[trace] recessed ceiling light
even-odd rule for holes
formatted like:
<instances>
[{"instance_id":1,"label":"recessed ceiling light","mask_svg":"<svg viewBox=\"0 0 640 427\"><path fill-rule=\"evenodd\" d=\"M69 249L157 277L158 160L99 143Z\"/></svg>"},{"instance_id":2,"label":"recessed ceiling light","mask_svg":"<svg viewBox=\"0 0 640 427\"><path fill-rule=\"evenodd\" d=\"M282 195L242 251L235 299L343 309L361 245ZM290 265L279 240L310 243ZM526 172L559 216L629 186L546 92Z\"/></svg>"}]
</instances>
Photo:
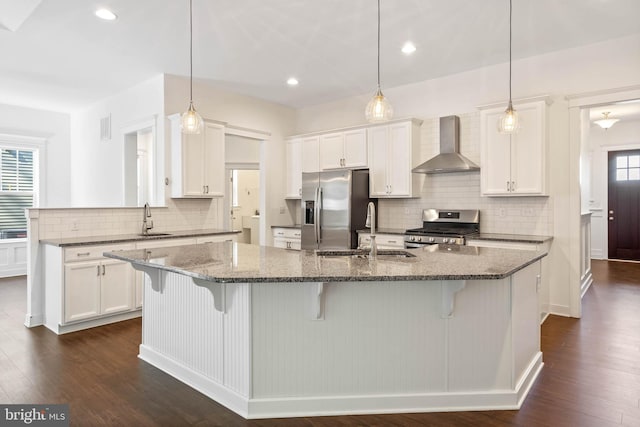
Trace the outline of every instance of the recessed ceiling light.
<instances>
[{"instance_id":1,"label":"recessed ceiling light","mask_svg":"<svg viewBox=\"0 0 640 427\"><path fill-rule=\"evenodd\" d=\"M401 50L404 54L409 55L415 52L416 51L416 47L415 46L412 42L408 41L403 46Z\"/></svg>"},{"instance_id":2,"label":"recessed ceiling light","mask_svg":"<svg viewBox=\"0 0 640 427\"><path fill-rule=\"evenodd\" d=\"M295 77L291 77L287 80L287 84L291 86L296 86L300 83L299 82Z\"/></svg>"},{"instance_id":3,"label":"recessed ceiling light","mask_svg":"<svg viewBox=\"0 0 640 427\"><path fill-rule=\"evenodd\" d=\"M112 21L117 19L117 15L115 14L111 11L107 9L97 9L95 13L96 16L104 20Z\"/></svg>"}]
</instances>

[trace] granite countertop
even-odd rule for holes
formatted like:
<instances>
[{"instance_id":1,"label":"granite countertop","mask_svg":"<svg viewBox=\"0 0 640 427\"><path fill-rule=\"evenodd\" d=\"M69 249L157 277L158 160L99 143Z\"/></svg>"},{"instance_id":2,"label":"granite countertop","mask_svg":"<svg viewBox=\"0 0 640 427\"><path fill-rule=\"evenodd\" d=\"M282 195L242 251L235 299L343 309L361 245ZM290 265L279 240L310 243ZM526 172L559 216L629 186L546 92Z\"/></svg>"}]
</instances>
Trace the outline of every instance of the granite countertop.
<instances>
[{"instance_id":1,"label":"granite countertop","mask_svg":"<svg viewBox=\"0 0 640 427\"><path fill-rule=\"evenodd\" d=\"M416 257L378 256L374 261L367 258L318 256L314 251L291 251L283 249L232 242L224 242L149 249L109 252L103 254L107 257L128 261L138 265L149 266L209 281L224 283L377 281L454 280L503 279L545 256L547 252L525 251L465 246L431 245L409 251Z\"/></svg>"},{"instance_id":2,"label":"granite countertop","mask_svg":"<svg viewBox=\"0 0 640 427\"><path fill-rule=\"evenodd\" d=\"M297 229L301 229L301 224L296 224L294 225L272 225L271 228L280 228Z\"/></svg>"},{"instance_id":3,"label":"granite countertop","mask_svg":"<svg viewBox=\"0 0 640 427\"><path fill-rule=\"evenodd\" d=\"M203 229L199 230L193 230L169 232L165 235L155 235L143 236L136 234L110 235L108 236L91 236L53 239L41 239L39 243L62 247L73 246L82 246L102 244L108 244L128 242L167 239L195 237L213 235L236 234L240 232L236 230L227 231L216 229Z\"/></svg>"},{"instance_id":4,"label":"granite countertop","mask_svg":"<svg viewBox=\"0 0 640 427\"><path fill-rule=\"evenodd\" d=\"M550 236L544 236L522 235L512 234L490 233L482 233L467 236L467 240L487 240L496 241L511 242L528 243L541 244L554 239Z\"/></svg>"}]
</instances>

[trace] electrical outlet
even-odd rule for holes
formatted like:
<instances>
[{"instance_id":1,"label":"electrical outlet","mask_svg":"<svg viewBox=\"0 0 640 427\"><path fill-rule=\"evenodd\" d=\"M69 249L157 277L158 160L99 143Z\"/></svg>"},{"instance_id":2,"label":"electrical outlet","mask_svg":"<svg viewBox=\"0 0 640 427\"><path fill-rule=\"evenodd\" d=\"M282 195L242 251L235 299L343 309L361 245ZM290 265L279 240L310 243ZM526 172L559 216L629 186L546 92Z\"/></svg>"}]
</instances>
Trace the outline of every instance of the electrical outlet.
<instances>
[{"instance_id":1,"label":"electrical outlet","mask_svg":"<svg viewBox=\"0 0 640 427\"><path fill-rule=\"evenodd\" d=\"M281 214L285 214L285 207L281 206L279 212Z\"/></svg>"},{"instance_id":2,"label":"electrical outlet","mask_svg":"<svg viewBox=\"0 0 640 427\"><path fill-rule=\"evenodd\" d=\"M534 216L534 209L532 208L524 208L523 211L523 216L532 217Z\"/></svg>"},{"instance_id":3,"label":"electrical outlet","mask_svg":"<svg viewBox=\"0 0 640 427\"><path fill-rule=\"evenodd\" d=\"M498 215L501 217L505 217L506 215L506 209L504 208L500 208L498 211Z\"/></svg>"},{"instance_id":4,"label":"electrical outlet","mask_svg":"<svg viewBox=\"0 0 640 427\"><path fill-rule=\"evenodd\" d=\"M71 225L71 231L78 231L79 229L78 225L78 221L75 219L73 219Z\"/></svg>"}]
</instances>

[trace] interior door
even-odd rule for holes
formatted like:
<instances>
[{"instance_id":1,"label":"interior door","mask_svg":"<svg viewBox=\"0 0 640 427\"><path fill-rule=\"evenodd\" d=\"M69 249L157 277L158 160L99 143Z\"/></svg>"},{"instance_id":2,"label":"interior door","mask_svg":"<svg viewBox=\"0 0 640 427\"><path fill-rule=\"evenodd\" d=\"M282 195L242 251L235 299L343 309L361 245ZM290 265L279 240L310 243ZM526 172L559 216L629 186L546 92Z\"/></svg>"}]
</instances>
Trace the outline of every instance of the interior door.
<instances>
[{"instance_id":1,"label":"interior door","mask_svg":"<svg viewBox=\"0 0 640 427\"><path fill-rule=\"evenodd\" d=\"M640 262L640 150L609 151L608 198L608 257L614 259L636 260Z\"/></svg>"}]
</instances>

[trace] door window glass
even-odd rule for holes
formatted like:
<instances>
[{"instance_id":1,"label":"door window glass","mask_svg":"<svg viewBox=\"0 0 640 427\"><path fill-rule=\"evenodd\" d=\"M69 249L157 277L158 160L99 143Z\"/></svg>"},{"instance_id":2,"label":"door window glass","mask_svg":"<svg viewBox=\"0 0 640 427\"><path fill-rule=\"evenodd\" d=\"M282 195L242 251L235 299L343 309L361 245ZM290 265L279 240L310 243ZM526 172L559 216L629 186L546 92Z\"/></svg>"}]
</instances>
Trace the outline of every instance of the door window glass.
<instances>
[{"instance_id":1,"label":"door window glass","mask_svg":"<svg viewBox=\"0 0 640 427\"><path fill-rule=\"evenodd\" d=\"M640 180L640 155L631 155L629 156L618 156L616 159L616 181L621 181Z\"/></svg>"}]
</instances>

